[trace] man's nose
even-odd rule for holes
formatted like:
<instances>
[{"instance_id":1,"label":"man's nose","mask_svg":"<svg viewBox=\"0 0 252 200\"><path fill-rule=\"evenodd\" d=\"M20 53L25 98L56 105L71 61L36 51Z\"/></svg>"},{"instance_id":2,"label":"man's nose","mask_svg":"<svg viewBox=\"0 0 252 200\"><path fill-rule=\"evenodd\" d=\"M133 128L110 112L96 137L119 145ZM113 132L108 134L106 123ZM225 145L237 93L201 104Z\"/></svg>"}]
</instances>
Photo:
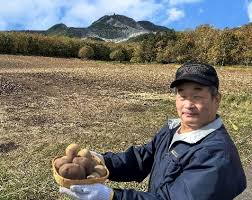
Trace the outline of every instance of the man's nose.
<instances>
[{"instance_id":1,"label":"man's nose","mask_svg":"<svg viewBox=\"0 0 252 200\"><path fill-rule=\"evenodd\" d=\"M184 108L189 109L195 108L194 107L195 105L194 104L190 99L186 99L188 100L184 101Z\"/></svg>"}]
</instances>

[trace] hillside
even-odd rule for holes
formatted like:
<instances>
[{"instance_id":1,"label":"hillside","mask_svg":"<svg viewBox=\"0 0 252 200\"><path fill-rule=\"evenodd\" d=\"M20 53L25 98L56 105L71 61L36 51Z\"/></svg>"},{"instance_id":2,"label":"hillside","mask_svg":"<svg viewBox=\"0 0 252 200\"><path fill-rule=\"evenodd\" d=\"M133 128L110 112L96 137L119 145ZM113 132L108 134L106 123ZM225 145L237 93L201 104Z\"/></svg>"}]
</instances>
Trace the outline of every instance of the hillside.
<instances>
[{"instance_id":1,"label":"hillside","mask_svg":"<svg viewBox=\"0 0 252 200\"><path fill-rule=\"evenodd\" d=\"M60 35L72 37L83 38L92 37L99 38L104 40L119 41L126 40L132 37L147 33L151 33L159 31L170 31L171 29L162 26L156 25L151 22L147 21L138 21L138 22L131 18L122 15L118 15L114 14L115 15L106 15L95 21L89 26L85 28L75 27L68 27L64 24L60 23L53 26L44 32L47 35Z\"/></svg>"}]
</instances>

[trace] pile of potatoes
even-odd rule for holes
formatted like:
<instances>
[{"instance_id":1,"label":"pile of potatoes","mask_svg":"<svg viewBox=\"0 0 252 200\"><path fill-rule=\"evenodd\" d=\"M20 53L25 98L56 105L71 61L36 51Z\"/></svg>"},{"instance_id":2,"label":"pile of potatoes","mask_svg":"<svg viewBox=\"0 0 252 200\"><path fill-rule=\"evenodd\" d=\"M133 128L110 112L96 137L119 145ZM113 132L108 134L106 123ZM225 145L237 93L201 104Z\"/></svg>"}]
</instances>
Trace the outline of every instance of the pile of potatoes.
<instances>
[{"instance_id":1,"label":"pile of potatoes","mask_svg":"<svg viewBox=\"0 0 252 200\"><path fill-rule=\"evenodd\" d=\"M54 161L54 165L59 175L65 178L70 179L85 179L98 178L106 176L107 172L106 168L101 164L93 157L88 149L80 149L79 145L77 144L71 144L66 148L65 152L65 156L58 158Z\"/></svg>"}]
</instances>

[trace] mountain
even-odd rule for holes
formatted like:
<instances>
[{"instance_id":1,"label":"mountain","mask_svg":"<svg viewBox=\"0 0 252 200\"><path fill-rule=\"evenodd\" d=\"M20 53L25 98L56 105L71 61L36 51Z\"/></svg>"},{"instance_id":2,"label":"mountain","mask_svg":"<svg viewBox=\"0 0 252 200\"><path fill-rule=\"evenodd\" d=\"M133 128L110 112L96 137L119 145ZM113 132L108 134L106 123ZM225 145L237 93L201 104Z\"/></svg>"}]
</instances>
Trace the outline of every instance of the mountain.
<instances>
[{"instance_id":1,"label":"mountain","mask_svg":"<svg viewBox=\"0 0 252 200\"><path fill-rule=\"evenodd\" d=\"M47 35L60 35L72 37L85 38L99 38L103 40L120 41L126 40L132 37L134 37L142 34L160 31L168 31L172 30L163 26L159 26L152 23L148 21L138 21L138 22L131 18L122 15L118 15L114 14L115 15L106 15L94 22L87 28L82 28L68 27L64 24L57 24L53 26L43 33Z\"/></svg>"},{"instance_id":2,"label":"mountain","mask_svg":"<svg viewBox=\"0 0 252 200\"><path fill-rule=\"evenodd\" d=\"M85 37L88 31L86 28L81 28L67 27L65 24L61 23L53 26L43 33L47 34L45 35L50 35L50 36L54 35L63 36L76 37L80 38Z\"/></svg>"},{"instance_id":3,"label":"mountain","mask_svg":"<svg viewBox=\"0 0 252 200\"><path fill-rule=\"evenodd\" d=\"M172 30L167 28L168 27L160 26L156 25L148 21L138 21L138 22L144 29L148 29L147 30L156 32L157 31L163 31Z\"/></svg>"}]
</instances>

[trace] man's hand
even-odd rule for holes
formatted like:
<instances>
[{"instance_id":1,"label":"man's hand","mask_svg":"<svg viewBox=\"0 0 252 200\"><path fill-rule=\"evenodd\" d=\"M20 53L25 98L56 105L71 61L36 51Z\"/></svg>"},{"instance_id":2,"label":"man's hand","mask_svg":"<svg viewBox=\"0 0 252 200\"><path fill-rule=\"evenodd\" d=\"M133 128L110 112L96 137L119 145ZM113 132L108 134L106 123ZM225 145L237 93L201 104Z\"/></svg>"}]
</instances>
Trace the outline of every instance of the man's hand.
<instances>
[{"instance_id":1,"label":"man's hand","mask_svg":"<svg viewBox=\"0 0 252 200\"><path fill-rule=\"evenodd\" d=\"M97 184L83 185L74 185L70 186L70 189L64 187L60 187L59 191L62 193L66 194L70 197L74 199L81 200L112 200L113 198L114 193L112 189L102 184L98 183Z\"/></svg>"}]
</instances>

